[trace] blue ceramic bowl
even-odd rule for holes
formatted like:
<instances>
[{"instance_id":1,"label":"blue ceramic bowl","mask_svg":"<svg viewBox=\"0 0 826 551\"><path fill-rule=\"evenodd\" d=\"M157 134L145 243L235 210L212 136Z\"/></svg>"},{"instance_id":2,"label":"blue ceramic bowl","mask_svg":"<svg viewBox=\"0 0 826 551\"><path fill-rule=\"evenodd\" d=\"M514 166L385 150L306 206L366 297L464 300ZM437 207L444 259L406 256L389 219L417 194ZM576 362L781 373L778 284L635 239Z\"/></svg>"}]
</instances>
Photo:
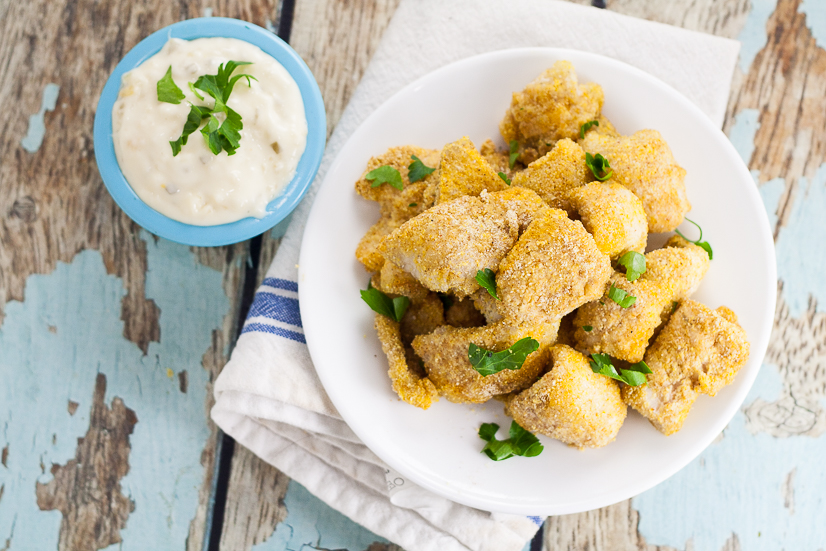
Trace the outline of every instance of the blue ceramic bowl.
<instances>
[{"instance_id":1,"label":"blue ceramic bowl","mask_svg":"<svg viewBox=\"0 0 826 551\"><path fill-rule=\"evenodd\" d=\"M293 49L274 34L253 24L235 19L210 17L193 19L175 23L152 34L140 42L120 61L104 87L97 108L94 124L94 147L97 164L105 185L118 206L137 223L152 233L179 243L197 246L217 246L240 242L260 234L274 226L292 212L307 191L319 168L326 141L326 116L319 88L309 68ZM266 215L261 219L250 217L228 224L208 226L195 226L174 220L152 209L137 196L124 177L117 161L112 138L112 110L118 95L123 74L136 67L159 51L170 37L190 40L204 37L223 37L243 40L256 46L277 60L289 73L298 85L303 100L308 128L306 147L298 164L295 175L279 196L268 204Z\"/></svg>"}]
</instances>

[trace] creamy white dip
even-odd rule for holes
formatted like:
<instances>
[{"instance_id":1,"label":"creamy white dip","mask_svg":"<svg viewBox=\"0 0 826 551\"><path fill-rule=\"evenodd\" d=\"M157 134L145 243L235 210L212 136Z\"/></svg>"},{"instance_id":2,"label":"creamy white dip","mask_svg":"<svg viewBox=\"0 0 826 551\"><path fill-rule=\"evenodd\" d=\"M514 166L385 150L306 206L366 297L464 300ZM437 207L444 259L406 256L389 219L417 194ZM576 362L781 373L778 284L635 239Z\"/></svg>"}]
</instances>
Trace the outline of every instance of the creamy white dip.
<instances>
[{"instance_id":1,"label":"creamy white dip","mask_svg":"<svg viewBox=\"0 0 826 551\"><path fill-rule=\"evenodd\" d=\"M240 40L225 38L203 38L190 41L172 38L159 52L123 76L119 96L113 108L113 142L120 168L135 193L149 206L170 218L193 225L215 225L236 221L249 216L260 218L266 215L266 205L278 195L292 178L306 145L307 125L303 102L298 86L283 66L256 46ZM174 156L169 142L179 138L190 111L190 103L212 107L214 103L211 97L199 91L204 100L198 99L187 85L203 75L217 73L219 65L230 60L253 62L235 70L232 74L248 73L257 79L248 86L245 78L237 81L226 104L242 116L241 144L231 157L224 151L214 156L199 129L191 134L178 155ZM179 105L158 101L157 84L171 65L173 81L187 97ZM223 123L223 113L216 117Z\"/></svg>"}]
</instances>

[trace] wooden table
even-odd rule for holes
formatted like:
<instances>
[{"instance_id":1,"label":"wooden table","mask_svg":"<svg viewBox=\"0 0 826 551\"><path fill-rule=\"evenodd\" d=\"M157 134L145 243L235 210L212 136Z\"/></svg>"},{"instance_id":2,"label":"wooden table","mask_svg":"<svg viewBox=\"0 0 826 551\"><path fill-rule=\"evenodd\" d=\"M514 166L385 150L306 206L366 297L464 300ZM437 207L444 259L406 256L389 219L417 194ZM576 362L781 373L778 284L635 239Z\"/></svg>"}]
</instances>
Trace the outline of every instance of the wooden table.
<instances>
[{"instance_id":1,"label":"wooden table","mask_svg":"<svg viewBox=\"0 0 826 551\"><path fill-rule=\"evenodd\" d=\"M302 55L320 82L331 130L357 84L397 4L397 0L183 0L173 3L154 0L0 0L0 353L0 550L173 549L202 550L399 549L346 519L220 433L208 419L214 379L226 361L252 293L278 245L283 226L247 243L212 249L186 247L156 238L131 222L105 192L93 158L92 125L98 94L120 58L145 35L174 21L206 15L242 18L280 33ZM765 364L749 398L719 440L674 478L632 500L587 513L549 518L530 549L608 550L627 549L823 549L826 544L826 467L826 277L826 7L812 0L608 0L607 9L743 41L724 128L752 170L775 228L780 280L774 332ZM626 477L645 465L623 466Z\"/></svg>"}]
</instances>

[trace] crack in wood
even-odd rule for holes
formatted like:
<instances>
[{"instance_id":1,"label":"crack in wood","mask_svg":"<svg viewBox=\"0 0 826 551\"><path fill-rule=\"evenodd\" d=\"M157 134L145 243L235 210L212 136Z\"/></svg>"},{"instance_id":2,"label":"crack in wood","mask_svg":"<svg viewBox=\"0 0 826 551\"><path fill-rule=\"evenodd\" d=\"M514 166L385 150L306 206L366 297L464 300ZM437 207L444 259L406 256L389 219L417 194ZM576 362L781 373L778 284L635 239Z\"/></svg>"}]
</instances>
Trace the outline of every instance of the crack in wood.
<instances>
[{"instance_id":1,"label":"crack in wood","mask_svg":"<svg viewBox=\"0 0 826 551\"><path fill-rule=\"evenodd\" d=\"M79 406L79 403L71 400L69 400L68 403L67 409L70 416L73 416L76 412Z\"/></svg>"},{"instance_id":2,"label":"crack in wood","mask_svg":"<svg viewBox=\"0 0 826 551\"><path fill-rule=\"evenodd\" d=\"M4 447L3 448L1 453L0 451L0 463L3 467L8 468L7 463L7 461L9 453L9 446L8 444Z\"/></svg>"},{"instance_id":3,"label":"crack in wood","mask_svg":"<svg viewBox=\"0 0 826 551\"><path fill-rule=\"evenodd\" d=\"M62 515L59 536L58 551L94 551L122 541L120 531L125 528L128 517L135 507L134 502L122 494L120 480L129 472L129 456L131 449L129 438L138 420L134 411L125 406L120 398L114 397L109 408L104 402L106 390L106 376L99 373L96 378L89 428L85 436L79 439L75 457L62 466L53 464L51 470L54 479L45 484L38 482L36 486L37 505L42 511L59 510Z\"/></svg>"}]
</instances>

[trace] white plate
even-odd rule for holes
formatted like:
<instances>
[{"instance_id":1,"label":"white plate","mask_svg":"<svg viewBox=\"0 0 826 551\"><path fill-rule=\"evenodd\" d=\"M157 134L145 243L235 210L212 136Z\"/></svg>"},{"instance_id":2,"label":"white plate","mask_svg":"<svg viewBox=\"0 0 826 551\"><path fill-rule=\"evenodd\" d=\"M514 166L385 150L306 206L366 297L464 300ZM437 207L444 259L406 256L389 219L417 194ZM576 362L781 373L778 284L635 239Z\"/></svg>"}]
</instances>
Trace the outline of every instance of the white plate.
<instances>
[{"instance_id":1,"label":"white plate","mask_svg":"<svg viewBox=\"0 0 826 551\"><path fill-rule=\"evenodd\" d=\"M639 494L677 472L713 441L737 411L758 373L768 342L775 307L776 279L773 241L763 204L748 170L727 138L689 101L667 85L640 70L608 58L571 50L530 48L501 51L466 59L439 69L404 88L375 111L352 135L330 168L312 208L301 249L299 280L301 314L310 352L323 386L343 418L366 445L391 467L423 487L452 500L485 510L533 515L558 515L599 508ZM595 81L605 89L604 113L624 135L649 127L660 131L687 172L686 188L693 208L689 216L700 224L715 253L710 269L695 298L713 308L725 304L736 312L751 341L751 358L732 384L713 398L700 396L681 431L666 438L632 410L614 442L598 450L579 451L542 436L545 449L541 456L494 462L479 452L484 447L476 432L482 422L497 422L505 431L510 423L498 401L476 406L452 404L443 398L426 412L400 401L390 388L386 361L373 328L373 313L362 301L358 292L367 286L368 275L353 255L360 238L378 218L377 205L358 197L353 188L370 158L392 146L410 144L437 149L467 134L478 146L488 137L503 143L497 129L514 92L519 90L559 58L573 61L581 82ZM686 222L681 228L688 236L697 231Z\"/></svg>"}]
</instances>

